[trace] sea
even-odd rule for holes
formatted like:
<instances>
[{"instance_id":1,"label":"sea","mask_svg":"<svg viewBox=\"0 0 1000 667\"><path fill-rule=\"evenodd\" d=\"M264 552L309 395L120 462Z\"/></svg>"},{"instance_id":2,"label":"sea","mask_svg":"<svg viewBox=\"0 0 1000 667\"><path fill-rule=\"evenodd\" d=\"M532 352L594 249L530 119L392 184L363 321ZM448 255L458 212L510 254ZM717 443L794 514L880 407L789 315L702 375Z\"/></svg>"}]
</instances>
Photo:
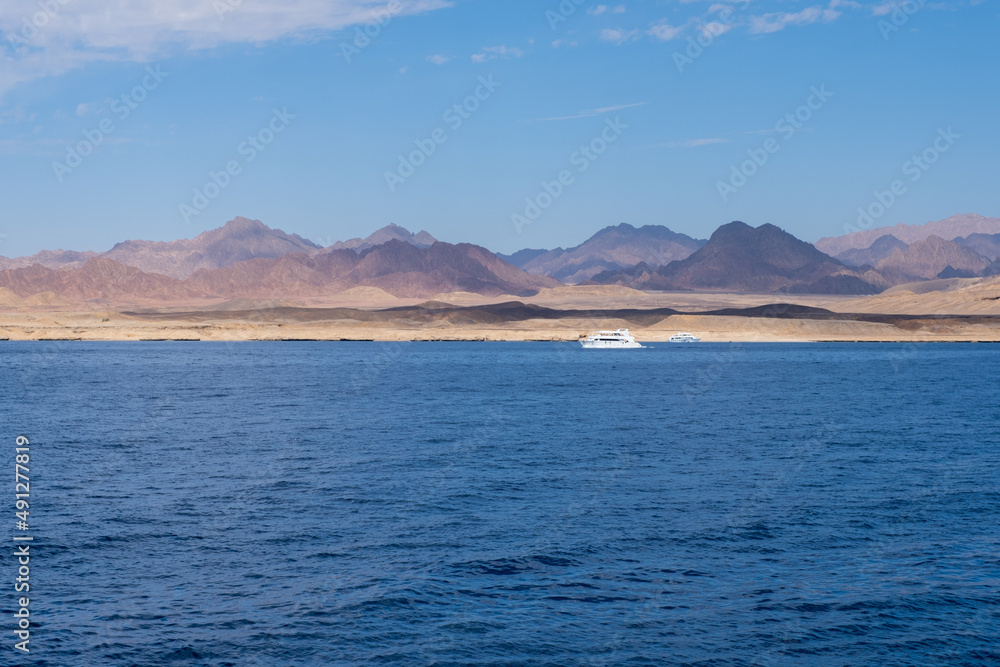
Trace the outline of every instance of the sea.
<instances>
[{"instance_id":1,"label":"sea","mask_svg":"<svg viewBox=\"0 0 1000 667\"><path fill-rule=\"evenodd\" d=\"M3 464L8 470L0 499L8 525L0 585L0 664L28 666L479 665L1000 665L1000 346L985 344L653 344L638 350L584 350L576 343L172 342L103 343L47 341L0 343ZM28 529L15 528L15 438L30 440ZM12 538L31 535L30 593L14 593L18 570ZM21 596L29 597L30 652L14 649Z\"/></svg>"}]
</instances>

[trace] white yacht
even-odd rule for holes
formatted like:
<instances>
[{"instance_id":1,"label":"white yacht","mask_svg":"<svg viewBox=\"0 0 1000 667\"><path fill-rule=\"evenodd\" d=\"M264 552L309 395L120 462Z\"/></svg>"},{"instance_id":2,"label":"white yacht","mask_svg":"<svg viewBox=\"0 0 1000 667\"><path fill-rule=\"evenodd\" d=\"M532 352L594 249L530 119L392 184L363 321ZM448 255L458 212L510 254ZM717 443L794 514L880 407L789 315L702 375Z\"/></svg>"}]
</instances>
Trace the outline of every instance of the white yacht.
<instances>
[{"instance_id":1,"label":"white yacht","mask_svg":"<svg viewBox=\"0 0 1000 667\"><path fill-rule=\"evenodd\" d=\"M584 348L642 348L643 346L637 342L635 338L630 334L628 329L619 329L614 331L599 331L590 335L585 339L579 341Z\"/></svg>"},{"instance_id":2,"label":"white yacht","mask_svg":"<svg viewBox=\"0 0 1000 667\"><path fill-rule=\"evenodd\" d=\"M689 333L685 333L681 332L683 333L678 333L670 338L668 342L700 342L701 339Z\"/></svg>"}]
</instances>

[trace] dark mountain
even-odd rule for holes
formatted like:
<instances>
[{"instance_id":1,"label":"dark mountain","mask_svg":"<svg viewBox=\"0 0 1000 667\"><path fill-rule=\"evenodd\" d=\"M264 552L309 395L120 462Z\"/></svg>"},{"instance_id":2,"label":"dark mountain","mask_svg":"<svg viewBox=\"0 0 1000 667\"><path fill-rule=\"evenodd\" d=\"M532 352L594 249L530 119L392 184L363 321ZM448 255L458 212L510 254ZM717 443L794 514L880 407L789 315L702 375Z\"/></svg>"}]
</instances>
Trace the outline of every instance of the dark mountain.
<instances>
[{"instance_id":1,"label":"dark mountain","mask_svg":"<svg viewBox=\"0 0 1000 667\"><path fill-rule=\"evenodd\" d=\"M992 261L1000 260L1000 233L996 234L971 234L966 237L958 237L954 239L955 243L974 251Z\"/></svg>"},{"instance_id":2,"label":"dark mountain","mask_svg":"<svg viewBox=\"0 0 1000 667\"><path fill-rule=\"evenodd\" d=\"M864 266L874 266L897 249L904 250L909 246L892 235L885 235L878 238L869 248L861 249L850 249L836 256L836 258L849 266L859 267Z\"/></svg>"},{"instance_id":3,"label":"dark mountain","mask_svg":"<svg viewBox=\"0 0 1000 667\"><path fill-rule=\"evenodd\" d=\"M499 257L505 261L517 267L522 268L530 261L550 251L545 249L522 249L510 255L506 255L502 253L494 253Z\"/></svg>"},{"instance_id":4,"label":"dark mountain","mask_svg":"<svg viewBox=\"0 0 1000 667\"><path fill-rule=\"evenodd\" d=\"M654 269L644 264L624 272L607 272L594 277L593 282L608 284L621 284L640 289L671 290L711 290L741 292L780 292L842 294L873 294L882 290L881 279L876 273L856 271L773 225L767 224L754 228L739 221L718 228L706 245L685 259Z\"/></svg>"},{"instance_id":5,"label":"dark mountain","mask_svg":"<svg viewBox=\"0 0 1000 667\"><path fill-rule=\"evenodd\" d=\"M581 245L568 249L559 248L542 252L531 250L523 250L510 256L512 261L529 273L550 276L567 283L579 283L601 272L620 270L632 267L641 262L658 265L685 258L706 243L672 231L664 226L652 225L636 228L628 224L621 224L601 230Z\"/></svg>"}]
</instances>

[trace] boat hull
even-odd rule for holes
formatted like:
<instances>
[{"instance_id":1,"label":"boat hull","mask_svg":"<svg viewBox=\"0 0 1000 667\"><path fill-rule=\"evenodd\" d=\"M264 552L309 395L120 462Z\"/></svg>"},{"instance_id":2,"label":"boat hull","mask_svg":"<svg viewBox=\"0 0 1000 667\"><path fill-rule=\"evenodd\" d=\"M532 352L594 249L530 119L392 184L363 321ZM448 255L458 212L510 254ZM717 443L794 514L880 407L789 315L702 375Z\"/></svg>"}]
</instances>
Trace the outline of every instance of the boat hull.
<instances>
[{"instance_id":1,"label":"boat hull","mask_svg":"<svg viewBox=\"0 0 1000 667\"><path fill-rule=\"evenodd\" d=\"M582 347L586 349L639 349L644 347L637 342L625 342L585 341L580 341Z\"/></svg>"}]
</instances>

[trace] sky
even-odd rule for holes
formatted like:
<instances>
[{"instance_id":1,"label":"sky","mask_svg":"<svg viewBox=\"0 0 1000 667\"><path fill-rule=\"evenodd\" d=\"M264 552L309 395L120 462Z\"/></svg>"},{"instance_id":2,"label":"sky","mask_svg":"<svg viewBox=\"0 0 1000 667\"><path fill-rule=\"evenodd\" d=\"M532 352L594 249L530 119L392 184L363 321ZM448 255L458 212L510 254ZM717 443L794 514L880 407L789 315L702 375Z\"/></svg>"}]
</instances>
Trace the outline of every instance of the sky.
<instances>
[{"instance_id":1,"label":"sky","mask_svg":"<svg viewBox=\"0 0 1000 667\"><path fill-rule=\"evenodd\" d=\"M605 226L658 224L703 239L725 222L772 223L809 242L869 226L927 222L966 212L1000 217L996 169L1000 6L997 0L942 1L615 0L175 0L170 1L4 0L0 13L0 254L13 257L48 249L106 250L124 239L187 239L241 215L327 245L394 223L451 242L473 242L499 252L577 245Z\"/></svg>"}]
</instances>

